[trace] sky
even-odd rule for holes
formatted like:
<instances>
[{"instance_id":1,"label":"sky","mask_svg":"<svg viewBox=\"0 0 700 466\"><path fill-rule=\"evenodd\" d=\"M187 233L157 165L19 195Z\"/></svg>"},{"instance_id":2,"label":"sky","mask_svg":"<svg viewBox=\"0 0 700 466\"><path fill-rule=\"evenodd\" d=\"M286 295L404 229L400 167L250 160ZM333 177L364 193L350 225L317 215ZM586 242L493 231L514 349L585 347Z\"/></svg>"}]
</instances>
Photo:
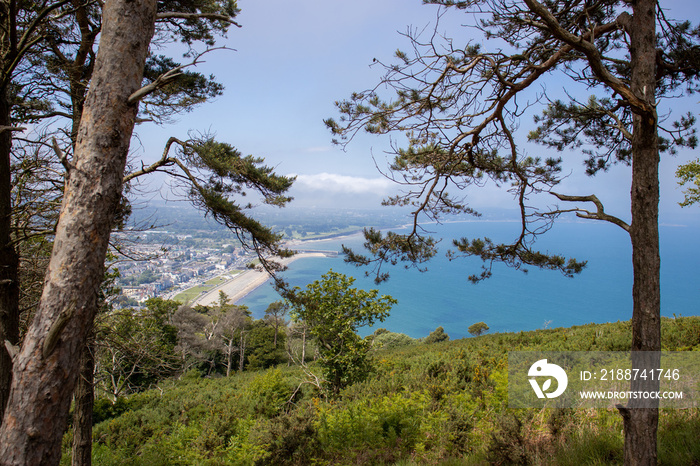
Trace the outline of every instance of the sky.
<instances>
[{"instance_id":1,"label":"sky","mask_svg":"<svg viewBox=\"0 0 700 466\"><path fill-rule=\"evenodd\" d=\"M400 34L410 28L434 27L438 10L434 5L422 5L421 0L356 0L352 2L307 0L239 0L241 28L231 28L227 38L217 43L236 50L218 50L207 55L197 69L201 73L214 75L225 86L224 95L180 117L176 123L162 126L142 125L137 128L139 143L132 147L146 162L158 159L169 136L186 137L189 131L214 133L219 140L232 144L245 154L260 156L280 174L298 176L291 193L296 207L334 207L379 208L382 199L398 191L398 187L379 173L378 168L386 169L390 136L359 135L344 151L331 143L332 136L323 123L324 118L339 117L333 102L348 98L352 92L375 87L384 72L379 66L371 66L374 58L389 63L396 49L408 49L409 41ZM630 171L628 167L617 167L592 179L582 175L582 157L564 153L576 162L566 166L572 172L559 191L571 194L585 195L594 193L605 203L607 212L625 219L629 218ZM684 150L675 158L665 156L661 166L662 196L661 202L662 222L676 223L700 218L700 207L681 209L677 204L684 198L674 176L678 164L698 157L698 151ZM475 21L473 17L457 11L451 11L441 18L438 29L462 44L471 39L491 51L499 46L495 41L486 42L479 32L461 25ZM466 193L470 204L480 210L514 207L514 199L505 190L489 186ZM672 17L692 20L696 25L700 19L700 2L664 1ZM566 84L555 79L544 82L548 93L563 93ZM683 99L683 111L695 111L700 103L700 96ZM531 116L525 116L519 133L524 138L532 121ZM540 146L527 146L529 155L549 155ZM144 189L153 192L158 189L162 180L156 179ZM177 57L178 47L164 51Z\"/></svg>"}]
</instances>

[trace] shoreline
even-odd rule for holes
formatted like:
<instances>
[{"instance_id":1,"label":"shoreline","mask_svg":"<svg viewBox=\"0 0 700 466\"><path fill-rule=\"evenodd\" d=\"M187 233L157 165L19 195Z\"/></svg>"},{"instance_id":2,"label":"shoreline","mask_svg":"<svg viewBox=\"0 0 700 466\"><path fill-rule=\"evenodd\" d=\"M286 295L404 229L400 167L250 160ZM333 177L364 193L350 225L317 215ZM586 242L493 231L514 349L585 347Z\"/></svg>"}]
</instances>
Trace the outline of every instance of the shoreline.
<instances>
[{"instance_id":1,"label":"shoreline","mask_svg":"<svg viewBox=\"0 0 700 466\"><path fill-rule=\"evenodd\" d=\"M249 294L258 288L266 284L271 278L269 274L263 270L254 270L250 269L238 274L234 277L199 296L190 303L190 306L202 305L206 306L218 302L219 290L227 294L232 304L235 304ZM285 266L289 266L293 262L298 259L314 257L326 257L326 254L320 252L316 253L310 252L300 253L288 258L278 259L278 262Z\"/></svg>"}]
</instances>

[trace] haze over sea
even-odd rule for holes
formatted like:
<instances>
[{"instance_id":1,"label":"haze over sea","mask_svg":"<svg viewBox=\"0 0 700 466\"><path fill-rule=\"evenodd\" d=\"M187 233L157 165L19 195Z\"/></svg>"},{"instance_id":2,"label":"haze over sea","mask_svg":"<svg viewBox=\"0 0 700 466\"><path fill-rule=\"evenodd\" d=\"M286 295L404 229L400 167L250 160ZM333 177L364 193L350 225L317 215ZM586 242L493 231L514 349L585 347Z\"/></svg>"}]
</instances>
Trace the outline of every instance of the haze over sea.
<instances>
[{"instance_id":1,"label":"haze over sea","mask_svg":"<svg viewBox=\"0 0 700 466\"><path fill-rule=\"evenodd\" d=\"M400 266L387 268L392 278L379 285L364 276L365 269L344 263L342 254L336 258L307 258L296 260L282 276L294 286L303 287L331 269L356 278L355 287L380 290L380 294L388 294L399 300L388 319L371 329L362 329L361 334L365 335L381 327L417 338L426 336L439 325L454 339L468 336L467 328L473 323L483 321L490 327L490 333L517 331L629 320L632 313L632 278L631 247L627 233L615 226L600 222L561 222L539 239L537 249L589 261L582 273L570 279L555 271L540 270L530 267L528 274L494 263L493 277L475 285L466 280L469 275L480 273L482 262L476 258L459 258L451 261L444 257L454 238L488 237L495 241L510 241L517 236L519 226L516 222L472 221L426 226L437 237L441 238L440 251L427 265L428 271L423 273ZM661 241L661 312L664 317L700 315L700 244L697 240L697 227L662 225L660 229ZM257 289L238 303L248 305L256 318L261 318L268 304L281 298L268 283ZM345 238L304 242L303 249L339 250L343 243L361 253L362 236L358 234Z\"/></svg>"}]
</instances>

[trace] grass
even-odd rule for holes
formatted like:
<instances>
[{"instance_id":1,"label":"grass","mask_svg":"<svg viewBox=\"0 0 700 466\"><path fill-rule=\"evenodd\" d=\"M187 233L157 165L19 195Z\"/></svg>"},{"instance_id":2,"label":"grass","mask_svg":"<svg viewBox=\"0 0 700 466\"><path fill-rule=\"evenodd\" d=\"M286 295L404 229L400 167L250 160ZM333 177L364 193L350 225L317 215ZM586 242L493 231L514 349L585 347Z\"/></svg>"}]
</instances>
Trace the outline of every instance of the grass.
<instances>
[{"instance_id":1,"label":"grass","mask_svg":"<svg viewBox=\"0 0 700 466\"><path fill-rule=\"evenodd\" d=\"M357 233L361 231L363 227L357 226L350 226L345 228L339 229L335 229L331 231L317 232L308 232L304 235L297 231L294 231L292 237L285 239L300 240L306 241L311 240L325 239L332 238L338 236L352 234Z\"/></svg>"},{"instance_id":2,"label":"grass","mask_svg":"<svg viewBox=\"0 0 700 466\"><path fill-rule=\"evenodd\" d=\"M207 292L229 280L229 279L220 275L209 280L200 285L188 289L176 295L173 299L176 301L183 303L187 303L191 302L204 292ZM226 275L232 275L229 271ZM240 273L239 271L234 273Z\"/></svg>"}]
</instances>

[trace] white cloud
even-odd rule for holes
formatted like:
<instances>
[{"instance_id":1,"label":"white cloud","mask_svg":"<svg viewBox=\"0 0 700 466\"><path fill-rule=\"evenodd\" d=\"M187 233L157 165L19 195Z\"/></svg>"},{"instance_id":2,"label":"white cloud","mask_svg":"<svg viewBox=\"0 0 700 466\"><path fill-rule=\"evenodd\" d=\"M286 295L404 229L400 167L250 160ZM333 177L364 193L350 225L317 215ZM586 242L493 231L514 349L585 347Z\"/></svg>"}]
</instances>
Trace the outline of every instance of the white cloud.
<instances>
[{"instance_id":1,"label":"white cloud","mask_svg":"<svg viewBox=\"0 0 700 466\"><path fill-rule=\"evenodd\" d=\"M391 181L385 178L380 177L376 178L367 178L328 173L320 173L312 175L298 175L294 185L295 188L300 189L318 191L334 194L342 193L351 194L368 194L385 195L390 192L396 185Z\"/></svg>"}]
</instances>

